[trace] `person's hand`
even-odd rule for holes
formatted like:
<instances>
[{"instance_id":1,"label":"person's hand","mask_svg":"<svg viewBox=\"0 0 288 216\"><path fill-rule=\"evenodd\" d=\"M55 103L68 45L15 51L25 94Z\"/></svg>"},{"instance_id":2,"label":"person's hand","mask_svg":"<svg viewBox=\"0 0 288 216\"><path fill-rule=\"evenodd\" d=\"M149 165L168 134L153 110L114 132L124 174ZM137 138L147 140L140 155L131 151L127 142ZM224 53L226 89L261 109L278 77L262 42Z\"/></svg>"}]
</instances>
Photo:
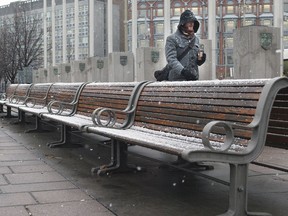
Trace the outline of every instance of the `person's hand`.
<instances>
[{"instance_id":1,"label":"person's hand","mask_svg":"<svg viewBox=\"0 0 288 216\"><path fill-rule=\"evenodd\" d=\"M187 69L185 68L181 71L181 75L184 76L187 81L192 80L196 80L195 76Z\"/></svg>"},{"instance_id":2,"label":"person's hand","mask_svg":"<svg viewBox=\"0 0 288 216\"><path fill-rule=\"evenodd\" d=\"M198 52L198 54L197 65L200 66L206 61L206 53L203 52L201 58L200 57Z\"/></svg>"}]
</instances>

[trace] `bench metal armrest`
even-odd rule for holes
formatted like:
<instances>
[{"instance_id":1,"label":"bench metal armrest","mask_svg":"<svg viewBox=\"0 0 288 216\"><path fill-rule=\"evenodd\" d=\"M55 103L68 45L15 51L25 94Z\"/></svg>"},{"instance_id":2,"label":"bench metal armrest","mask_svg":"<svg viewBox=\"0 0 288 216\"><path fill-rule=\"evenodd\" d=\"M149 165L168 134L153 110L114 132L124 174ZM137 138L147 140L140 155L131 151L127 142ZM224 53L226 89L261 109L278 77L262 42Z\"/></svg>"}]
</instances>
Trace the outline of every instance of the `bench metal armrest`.
<instances>
[{"instance_id":1,"label":"bench metal armrest","mask_svg":"<svg viewBox=\"0 0 288 216\"><path fill-rule=\"evenodd\" d=\"M0 100L6 100L7 98L7 97L6 93L1 93L0 96Z\"/></svg>"},{"instance_id":2,"label":"bench metal armrest","mask_svg":"<svg viewBox=\"0 0 288 216\"><path fill-rule=\"evenodd\" d=\"M15 104L19 104L20 102L20 100L24 100L25 101L26 96L20 96L14 95L10 97L9 97L8 101L10 102L8 103ZM24 102L23 103L24 105Z\"/></svg>"},{"instance_id":3,"label":"bench metal armrest","mask_svg":"<svg viewBox=\"0 0 288 216\"><path fill-rule=\"evenodd\" d=\"M99 109L95 109L92 114L92 120L95 125L103 127L107 127L124 128L126 127L128 122L130 122L132 117L134 117L130 115L133 114L135 109L130 109L120 110L105 108L97 108ZM126 115L126 119L121 125L117 124L117 126L115 125L117 122L117 113L123 114ZM105 116L104 118L102 117Z\"/></svg>"},{"instance_id":4,"label":"bench metal armrest","mask_svg":"<svg viewBox=\"0 0 288 216\"><path fill-rule=\"evenodd\" d=\"M73 102L67 103L69 102L56 101L56 100L54 101L50 101L47 106L47 109L50 114L54 114L66 116L70 116L74 114L75 110L75 106L79 103L77 102ZM68 109L71 110L67 113L63 113L66 109L67 111L67 107L71 107Z\"/></svg>"},{"instance_id":5,"label":"bench metal armrest","mask_svg":"<svg viewBox=\"0 0 288 216\"><path fill-rule=\"evenodd\" d=\"M230 149L233 144L235 139L234 134L234 129L246 129L250 128L251 129L256 127L257 125L250 124L248 125L241 125L228 122L224 121L212 121L205 125L204 129L203 127L202 136L202 141L204 146L206 150L209 150L213 152L226 152ZM223 144L220 148L217 148L213 147L210 141L210 135L212 130L215 126L224 128L226 137Z\"/></svg>"},{"instance_id":6,"label":"bench metal armrest","mask_svg":"<svg viewBox=\"0 0 288 216\"><path fill-rule=\"evenodd\" d=\"M24 102L24 103L26 107L35 108L35 107L37 103L37 101L44 101L43 104L45 104L37 107L37 108L41 108L45 107L46 102L44 102L46 101L46 97L44 98L28 97L27 97Z\"/></svg>"},{"instance_id":7,"label":"bench metal armrest","mask_svg":"<svg viewBox=\"0 0 288 216\"><path fill-rule=\"evenodd\" d=\"M101 107L94 110L92 114L92 120L95 125L103 127L113 127L122 129L127 128L129 128L133 124L137 105L140 95L145 86L153 82L151 81L142 81L135 86L130 96L130 98L127 107L123 110L114 109ZM126 117L123 123L121 124L117 124L116 126L117 120L117 113L125 115ZM101 115L105 115L105 119L101 119Z\"/></svg>"}]
</instances>

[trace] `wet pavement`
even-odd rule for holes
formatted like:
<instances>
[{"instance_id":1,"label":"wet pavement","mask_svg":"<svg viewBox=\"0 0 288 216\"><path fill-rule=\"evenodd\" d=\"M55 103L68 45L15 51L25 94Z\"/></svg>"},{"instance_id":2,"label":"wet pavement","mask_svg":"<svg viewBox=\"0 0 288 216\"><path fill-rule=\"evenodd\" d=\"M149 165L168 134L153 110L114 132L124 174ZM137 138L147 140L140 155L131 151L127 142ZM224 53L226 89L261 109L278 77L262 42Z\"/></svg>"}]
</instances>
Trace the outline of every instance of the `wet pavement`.
<instances>
[{"instance_id":1,"label":"wet pavement","mask_svg":"<svg viewBox=\"0 0 288 216\"><path fill-rule=\"evenodd\" d=\"M228 185L229 172L228 165L218 163L214 165L214 170L197 172L212 178L207 178L182 170L164 167L155 158L167 163L174 161L175 157L136 147L130 147L129 161L137 166L145 168L146 172L134 173L111 174L100 177L91 173L91 168L108 163L110 158L109 145L98 144L105 142L105 138L89 134L76 133L72 142L81 143L82 147L78 147L74 145L49 149L45 143L59 139L59 132L53 127L46 127L50 131L31 133L23 133L28 129L34 127L33 118L28 118L28 124L18 124L16 118L3 118L3 113L0 124L0 216L69 216L108 216L112 215L125 216L145 216L149 215L166 216L211 216L223 213L227 210L229 189ZM253 164L250 167L248 182L248 211L255 211L268 212L275 216L283 216L288 215L288 160L288 150L266 147L265 151L257 161L279 169L274 169ZM153 160L146 158L140 155L149 155ZM212 176L218 179L213 181Z\"/></svg>"}]
</instances>

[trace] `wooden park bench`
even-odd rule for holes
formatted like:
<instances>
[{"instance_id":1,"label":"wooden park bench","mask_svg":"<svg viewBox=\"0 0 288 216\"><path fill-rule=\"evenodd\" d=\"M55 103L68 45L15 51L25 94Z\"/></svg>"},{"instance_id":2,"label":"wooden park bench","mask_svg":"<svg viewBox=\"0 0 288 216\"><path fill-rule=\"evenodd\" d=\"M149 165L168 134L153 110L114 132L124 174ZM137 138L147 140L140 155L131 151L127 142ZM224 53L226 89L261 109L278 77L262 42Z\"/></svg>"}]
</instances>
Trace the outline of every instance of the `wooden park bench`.
<instances>
[{"instance_id":1,"label":"wooden park bench","mask_svg":"<svg viewBox=\"0 0 288 216\"><path fill-rule=\"evenodd\" d=\"M117 170L129 170L130 168L127 163L127 153L128 145L136 145L178 156L189 162L222 162L230 165L230 178L229 209L224 215L270 215L266 213L247 213L247 180L249 164L261 154L266 143L268 134L269 118L279 114L274 103L287 104L288 78L276 78L274 79L244 80L226 80L183 82L129 83L92 83L84 85L72 102L65 101L63 97L51 101L47 108L49 112L40 112L41 118L58 122L63 126L62 137L66 137L66 127L72 127L84 132L93 133L111 138L111 164L93 169L100 174ZM66 140L61 140L49 146L64 144ZM31 111L29 107L19 107L26 112ZM279 134L287 132L284 130L278 130ZM66 109L66 105L71 107Z\"/></svg>"},{"instance_id":2,"label":"wooden park bench","mask_svg":"<svg viewBox=\"0 0 288 216\"><path fill-rule=\"evenodd\" d=\"M9 85L7 91L6 100L4 100L1 103L3 107L5 105L7 109L7 117L11 117L11 108L14 107L13 104L23 104L23 103L25 99L29 94L30 90L33 85L34 84L11 84L13 85Z\"/></svg>"},{"instance_id":3,"label":"wooden park bench","mask_svg":"<svg viewBox=\"0 0 288 216\"><path fill-rule=\"evenodd\" d=\"M78 83L67 83L39 84L39 89L42 85L42 89L36 92L36 91L31 92L31 96L27 97L24 102L25 106L20 106L19 111L21 115L25 115L25 113L29 113L35 116L36 124L34 128L25 132L30 132L42 130L41 124L40 120L43 113L49 113L48 108L47 110L48 105L54 101L62 101L63 103L70 104L70 107L72 107L76 100L79 92L81 92L81 89L87 84L80 82Z\"/></svg>"},{"instance_id":4,"label":"wooden park bench","mask_svg":"<svg viewBox=\"0 0 288 216\"><path fill-rule=\"evenodd\" d=\"M89 125L93 125L92 116L96 108L104 107L103 106L127 111L135 107L135 102L137 102L137 92L141 92L140 89L144 87L147 82L142 82L138 83L134 82L116 83L93 83L89 83L84 86L83 87L75 99L73 103L66 102L61 99L55 100L50 102L47 107L49 113L45 112L41 112L41 118L44 119L57 122L61 124L61 137L59 141L53 142L48 144L49 147L53 147L65 144L70 141L69 133L66 131L72 128L79 131L83 131L83 127ZM128 123L124 121L126 116L122 113L118 113L117 118L124 124ZM24 106L23 110L28 110L28 108Z\"/></svg>"},{"instance_id":5,"label":"wooden park bench","mask_svg":"<svg viewBox=\"0 0 288 216\"><path fill-rule=\"evenodd\" d=\"M27 104L30 104L30 106L37 106L42 103L43 103L43 101L47 100L47 96L50 89L53 84L51 83L40 83L36 84L32 84L30 88L29 87L29 92L25 95L24 96L20 95L15 95L11 96L9 100L5 105L8 107L18 109L18 119L21 123L25 121L25 113L20 111L19 107L24 106ZM18 87L19 89L23 89L23 86L25 89L26 84L19 84Z\"/></svg>"},{"instance_id":6,"label":"wooden park bench","mask_svg":"<svg viewBox=\"0 0 288 216\"><path fill-rule=\"evenodd\" d=\"M19 84L11 84L9 85L8 85L4 93L1 93L0 104L0 111L1 113L4 112L3 107L8 101L9 103L9 98L14 95L17 88Z\"/></svg>"},{"instance_id":7,"label":"wooden park bench","mask_svg":"<svg viewBox=\"0 0 288 216\"><path fill-rule=\"evenodd\" d=\"M112 139L112 151L111 163L95 170L99 173L108 172L119 169L125 170L129 169L127 162L127 145L132 144L176 155L189 162L222 162L230 165L230 178L229 209L224 215L270 215L266 213L247 213L247 180L249 164L259 156L263 150L266 141L269 119L278 109L271 109L275 100L287 104L288 96L288 78L276 78L274 79L248 80L236 80L181 82L166 82L152 83L145 86L140 95L134 115L123 115L129 117L127 127L121 127L122 123L117 121L116 114L120 110L103 107L96 109L92 118L95 126L87 125L84 129L88 132L105 136ZM82 106L80 100L78 106Z\"/></svg>"}]
</instances>

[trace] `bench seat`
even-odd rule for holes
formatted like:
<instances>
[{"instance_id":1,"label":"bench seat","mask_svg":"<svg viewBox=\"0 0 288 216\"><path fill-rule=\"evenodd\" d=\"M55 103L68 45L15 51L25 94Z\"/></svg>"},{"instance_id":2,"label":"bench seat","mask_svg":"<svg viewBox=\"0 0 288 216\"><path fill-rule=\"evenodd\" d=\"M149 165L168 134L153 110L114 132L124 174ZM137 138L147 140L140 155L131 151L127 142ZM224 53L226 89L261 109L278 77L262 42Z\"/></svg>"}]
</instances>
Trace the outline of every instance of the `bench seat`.
<instances>
[{"instance_id":1,"label":"bench seat","mask_svg":"<svg viewBox=\"0 0 288 216\"><path fill-rule=\"evenodd\" d=\"M196 81L192 82L163 82L147 84L141 92L137 104L134 121L128 127L119 129L118 123L105 125L105 121L112 121L115 110L104 107L99 109L93 117L96 125L84 127L87 132L103 135L112 139L111 164L93 169L99 174L116 170L128 168L127 157L128 146L132 144L146 147L152 149L177 155L190 162L221 162L230 164L230 178L229 209L224 215L228 216L257 215L267 216L271 214L261 212L251 213L247 211L247 183L249 163L256 159L261 153L265 145L270 115L274 117L276 109L272 109L275 99L281 94L281 103L288 104L288 79L284 77L271 79L235 80Z\"/></svg>"},{"instance_id":2,"label":"bench seat","mask_svg":"<svg viewBox=\"0 0 288 216\"><path fill-rule=\"evenodd\" d=\"M35 131L42 130L40 121L42 113L49 113L48 106L51 103L55 101L61 101L67 105L63 108L63 112L67 110L72 113L76 104L78 95L81 90L86 84L82 82L78 82L76 83L53 83L52 85L46 84L47 88L47 92L41 93L41 98L38 91L38 95L32 95L25 100L25 106L19 106L19 111L23 116L26 113L30 113L36 117L36 127L32 129L26 132L31 132ZM51 107L51 109L57 110L58 107Z\"/></svg>"},{"instance_id":3,"label":"bench seat","mask_svg":"<svg viewBox=\"0 0 288 216\"><path fill-rule=\"evenodd\" d=\"M158 131L142 128L143 127L133 126L128 129L121 129L98 127L89 127L88 125L87 131L104 136L107 136L113 139L120 140L127 143L141 146L175 155L181 156L185 152L189 150L192 151L204 150L204 146L201 138L195 137L191 137ZM244 146L238 145L232 145L229 151L235 153L243 151ZM220 148L223 143L214 141L212 145L215 149Z\"/></svg>"},{"instance_id":4,"label":"bench seat","mask_svg":"<svg viewBox=\"0 0 288 216\"><path fill-rule=\"evenodd\" d=\"M66 135L68 134L66 131L68 127L71 127L81 131L83 131L83 127L88 125L93 126L92 116L95 109L105 106L116 109L122 110L129 109L129 107L133 105L133 99L134 93L132 93L142 87L146 82L126 82L124 83L89 83L82 88L75 103L75 111L69 110L57 110L57 107L65 106L65 101L61 100L56 100L52 102L48 105L48 112L40 112L41 118L53 121L62 124L61 137L60 142L53 142L53 144L48 144L49 147L54 147L66 144L67 139ZM123 122L125 122L126 115L121 112L117 115L117 119ZM28 108L23 108L24 111Z\"/></svg>"}]
</instances>

